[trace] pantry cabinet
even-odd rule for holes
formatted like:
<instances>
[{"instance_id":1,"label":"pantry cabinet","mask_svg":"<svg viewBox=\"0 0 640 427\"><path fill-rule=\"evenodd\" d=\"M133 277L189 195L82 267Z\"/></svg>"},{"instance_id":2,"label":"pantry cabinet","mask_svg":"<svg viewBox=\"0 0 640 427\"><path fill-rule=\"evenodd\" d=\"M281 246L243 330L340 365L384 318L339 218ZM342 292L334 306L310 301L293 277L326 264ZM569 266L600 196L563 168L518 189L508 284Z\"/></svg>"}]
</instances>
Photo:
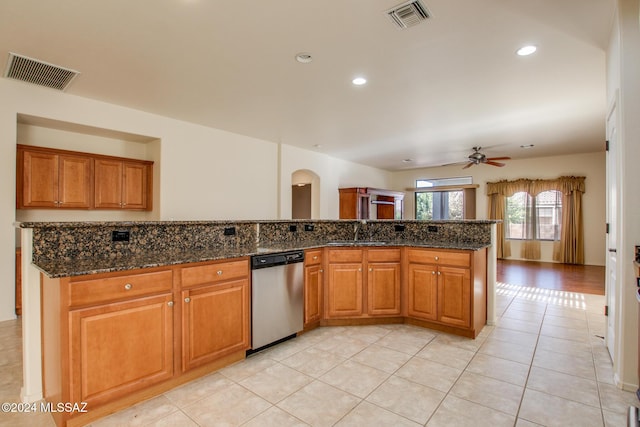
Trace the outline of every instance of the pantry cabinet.
<instances>
[{"instance_id":1,"label":"pantry cabinet","mask_svg":"<svg viewBox=\"0 0 640 427\"><path fill-rule=\"evenodd\" d=\"M305 329L312 327L318 324L322 317L323 278L324 274L322 259L322 249L305 251L304 274L304 320L303 324Z\"/></svg>"}]
</instances>

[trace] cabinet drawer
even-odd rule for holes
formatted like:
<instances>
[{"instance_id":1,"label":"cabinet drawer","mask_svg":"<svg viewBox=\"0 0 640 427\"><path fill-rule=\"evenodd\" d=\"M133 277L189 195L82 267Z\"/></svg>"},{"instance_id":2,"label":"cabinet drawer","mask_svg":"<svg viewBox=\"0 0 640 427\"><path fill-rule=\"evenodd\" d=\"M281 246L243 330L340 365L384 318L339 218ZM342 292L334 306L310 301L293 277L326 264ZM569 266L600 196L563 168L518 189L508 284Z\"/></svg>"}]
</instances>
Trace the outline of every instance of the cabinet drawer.
<instances>
[{"instance_id":1,"label":"cabinet drawer","mask_svg":"<svg viewBox=\"0 0 640 427\"><path fill-rule=\"evenodd\" d=\"M401 257L399 248L391 248L378 249L372 248L374 249L368 249L368 262L399 262Z\"/></svg>"},{"instance_id":2,"label":"cabinet drawer","mask_svg":"<svg viewBox=\"0 0 640 427\"><path fill-rule=\"evenodd\" d=\"M360 249L330 249L328 252L328 259L329 263L354 263L362 262L363 258L363 251Z\"/></svg>"},{"instance_id":3,"label":"cabinet drawer","mask_svg":"<svg viewBox=\"0 0 640 427\"><path fill-rule=\"evenodd\" d=\"M182 268L180 271L182 288L189 287L205 284L218 282L245 277L249 276L249 265L248 260L239 260L235 261L223 262Z\"/></svg>"},{"instance_id":4,"label":"cabinet drawer","mask_svg":"<svg viewBox=\"0 0 640 427\"><path fill-rule=\"evenodd\" d=\"M322 260L322 250L307 250L309 251L305 251L305 265L312 265L321 264Z\"/></svg>"},{"instance_id":5,"label":"cabinet drawer","mask_svg":"<svg viewBox=\"0 0 640 427\"><path fill-rule=\"evenodd\" d=\"M463 251L447 251L423 249L408 249L408 261L418 263L456 266L465 267L470 267L470 253Z\"/></svg>"},{"instance_id":6,"label":"cabinet drawer","mask_svg":"<svg viewBox=\"0 0 640 427\"><path fill-rule=\"evenodd\" d=\"M172 270L161 271L104 278L71 282L69 286L69 291L70 305L75 306L93 304L125 299L167 291L171 291L172 287Z\"/></svg>"}]
</instances>

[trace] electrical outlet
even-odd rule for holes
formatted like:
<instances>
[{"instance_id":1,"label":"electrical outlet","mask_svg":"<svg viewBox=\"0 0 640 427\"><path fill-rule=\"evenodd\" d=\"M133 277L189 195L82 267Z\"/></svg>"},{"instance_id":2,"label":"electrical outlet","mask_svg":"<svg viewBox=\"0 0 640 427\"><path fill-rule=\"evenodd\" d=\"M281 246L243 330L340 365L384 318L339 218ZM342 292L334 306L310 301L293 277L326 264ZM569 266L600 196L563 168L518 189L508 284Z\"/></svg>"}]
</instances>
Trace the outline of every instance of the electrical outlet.
<instances>
[{"instance_id":1,"label":"electrical outlet","mask_svg":"<svg viewBox=\"0 0 640 427\"><path fill-rule=\"evenodd\" d=\"M403 224L395 224L394 227L395 232L404 232L405 230L405 225Z\"/></svg>"},{"instance_id":2,"label":"electrical outlet","mask_svg":"<svg viewBox=\"0 0 640 427\"><path fill-rule=\"evenodd\" d=\"M305 224L304 227L304 231L314 231L314 225L312 224Z\"/></svg>"},{"instance_id":3,"label":"electrical outlet","mask_svg":"<svg viewBox=\"0 0 640 427\"><path fill-rule=\"evenodd\" d=\"M236 228L234 227L228 227L224 228L224 235L227 236L231 236L236 235Z\"/></svg>"},{"instance_id":4,"label":"electrical outlet","mask_svg":"<svg viewBox=\"0 0 640 427\"><path fill-rule=\"evenodd\" d=\"M427 228L427 231L430 232L436 232L438 231L438 227L433 225L429 225Z\"/></svg>"},{"instance_id":5,"label":"electrical outlet","mask_svg":"<svg viewBox=\"0 0 640 427\"><path fill-rule=\"evenodd\" d=\"M297 232L297 225L289 225L289 231L292 232Z\"/></svg>"},{"instance_id":6,"label":"electrical outlet","mask_svg":"<svg viewBox=\"0 0 640 427\"><path fill-rule=\"evenodd\" d=\"M127 230L115 230L117 231L112 231L112 242L129 242L130 238L130 232Z\"/></svg>"}]
</instances>

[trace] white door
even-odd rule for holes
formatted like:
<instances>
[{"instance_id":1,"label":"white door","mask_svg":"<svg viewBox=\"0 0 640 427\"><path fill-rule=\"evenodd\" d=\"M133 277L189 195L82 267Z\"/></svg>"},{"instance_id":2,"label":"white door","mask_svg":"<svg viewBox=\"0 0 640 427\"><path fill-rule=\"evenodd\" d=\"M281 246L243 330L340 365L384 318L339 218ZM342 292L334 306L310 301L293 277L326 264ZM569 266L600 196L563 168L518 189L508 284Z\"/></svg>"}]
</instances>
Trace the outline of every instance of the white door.
<instances>
[{"instance_id":1,"label":"white door","mask_svg":"<svg viewBox=\"0 0 640 427\"><path fill-rule=\"evenodd\" d=\"M617 154L617 123L616 106L615 103L607 120L607 136L609 147L606 158L607 218L608 227L607 242L606 271L606 303L608 307L608 312L606 334L606 345L613 360L615 352L615 329L618 298L619 291L617 281L617 227L618 203Z\"/></svg>"}]
</instances>

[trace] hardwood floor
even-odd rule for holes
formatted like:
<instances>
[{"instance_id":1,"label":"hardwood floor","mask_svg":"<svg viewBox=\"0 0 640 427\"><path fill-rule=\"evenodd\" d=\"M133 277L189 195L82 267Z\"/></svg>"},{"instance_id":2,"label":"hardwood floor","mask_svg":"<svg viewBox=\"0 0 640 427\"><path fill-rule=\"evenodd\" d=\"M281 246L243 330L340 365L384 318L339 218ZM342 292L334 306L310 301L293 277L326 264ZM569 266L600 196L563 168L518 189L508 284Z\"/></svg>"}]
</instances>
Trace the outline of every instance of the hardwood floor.
<instances>
[{"instance_id":1,"label":"hardwood floor","mask_svg":"<svg viewBox=\"0 0 640 427\"><path fill-rule=\"evenodd\" d=\"M509 284L581 293L599 295L605 295L605 266L578 265L516 260L497 260L497 281Z\"/></svg>"}]
</instances>

